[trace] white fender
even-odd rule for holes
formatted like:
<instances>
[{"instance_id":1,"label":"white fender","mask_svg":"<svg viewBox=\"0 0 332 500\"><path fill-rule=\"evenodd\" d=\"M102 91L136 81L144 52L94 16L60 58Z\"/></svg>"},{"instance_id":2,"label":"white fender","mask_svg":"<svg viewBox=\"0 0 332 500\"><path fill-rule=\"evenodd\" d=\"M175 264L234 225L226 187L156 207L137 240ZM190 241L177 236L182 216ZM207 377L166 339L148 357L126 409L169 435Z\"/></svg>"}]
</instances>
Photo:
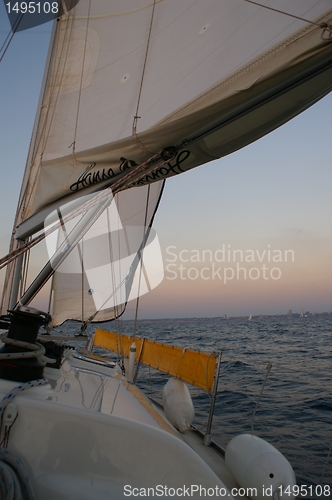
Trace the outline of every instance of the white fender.
<instances>
[{"instance_id":1,"label":"white fender","mask_svg":"<svg viewBox=\"0 0 332 500\"><path fill-rule=\"evenodd\" d=\"M127 374L127 378L129 382L133 383L134 375L135 358L136 354L136 346L135 342L133 342L130 348L129 358Z\"/></svg>"},{"instance_id":2,"label":"white fender","mask_svg":"<svg viewBox=\"0 0 332 500\"><path fill-rule=\"evenodd\" d=\"M174 427L178 429L181 433L185 433L193 422L195 414L191 397L187 386L181 381L175 378L170 378L163 388L162 395L164 410L166 417Z\"/></svg>"},{"instance_id":3,"label":"white fender","mask_svg":"<svg viewBox=\"0 0 332 500\"><path fill-rule=\"evenodd\" d=\"M257 492L253 493L251 497L254 500L267 500L269 496L273 500L273 496L275 492L280 493L280 486L284 489L290 485L290 492L296 483L294 471L288 460L273 446L259 437L249 434L243 434L237 436L231 440L227 446L225 454L226 465L238 483L242 488L256 488ZM290 500L295 496L287 495L287 499Z\"/></svg>"}]
</instances>

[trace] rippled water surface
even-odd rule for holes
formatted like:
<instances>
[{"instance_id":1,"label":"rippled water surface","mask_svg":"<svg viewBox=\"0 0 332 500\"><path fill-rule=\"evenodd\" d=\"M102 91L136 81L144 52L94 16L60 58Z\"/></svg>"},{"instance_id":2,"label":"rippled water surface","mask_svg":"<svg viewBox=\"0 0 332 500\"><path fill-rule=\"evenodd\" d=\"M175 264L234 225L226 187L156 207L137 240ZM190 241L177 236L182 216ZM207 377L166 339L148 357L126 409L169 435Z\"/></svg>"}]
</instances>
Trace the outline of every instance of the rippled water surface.
<instances>
[{"instance_id":1,"label":"rippled water surface","mask_svg":"<svg viewBox=\"0 0 332 500\"><path fill-rule=\"evenodd\" d=\"M286 456L293 466L299 484L317 484L321 477L332 442L332 338L332 315L303 318L271 317L252 321L236 319L225 320L221 319L148 320L139 322L137 335L165 343L210 352L214 350L223 351L217 399L212 429L213 438L224 447L235 434L251 431L251 420L265 376L267 364L273 363L254 421L254 432L274 445ZM157 399L161 400L161 389L165 382L165 376L147 368L140 368L138 383L143 389ZM196 414L196 425L203 428L207 420L206 416L210 404L209 399L200 389L191 388ZM321 483L332 485L332 455L326 467ZM121 322L122 333L132 334L132 322Z\"/></svg>"}]
</instances>

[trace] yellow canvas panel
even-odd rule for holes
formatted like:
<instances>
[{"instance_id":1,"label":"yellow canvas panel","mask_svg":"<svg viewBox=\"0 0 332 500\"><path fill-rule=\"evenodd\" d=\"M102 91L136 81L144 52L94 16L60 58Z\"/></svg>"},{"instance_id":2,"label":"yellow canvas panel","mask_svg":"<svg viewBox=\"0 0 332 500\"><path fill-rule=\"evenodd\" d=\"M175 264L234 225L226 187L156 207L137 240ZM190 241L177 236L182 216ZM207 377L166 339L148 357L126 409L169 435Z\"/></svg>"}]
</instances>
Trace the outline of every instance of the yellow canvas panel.
<instances>
[{"instance_id":1,"label":"yellow canvas panel","mask_svg":"<svg viewBox=\"0 0 332 500\"><path fill-rule=\"evenodd\" d=\"M139 362L175 377L210 392L212 389L217 355L204 353L163 344L140 338L135 338L136 348L136 358ZM133 338L102 330L96 329L94 344L101 347L123 355L128 357ZM143 348L140 349L143 341Z\"/></svg>"},{"instance_id":2,"label":"yellow canvas panel","mask_svg":"<svg viewBox=\"0 0 332 500\"><path fill-rule=\"evenodd\" d=\"M172 346L151 341L145 341L141 359L142 363L157 369L163 372L210 392L212 388L214 376L216 360L216 355L212 354L208 354Z\"/></svg>"},{"instance_id":3,"label":"yellow canvas panel","mask_svg":"<svg viewBox=\"0 0 332 500\"><path fill-rule=\"evenodd\" d=\"M94 341L94 345L98 346L105 349L115 352L124 356L129 357L130 348L133 341L132 337L127 336L118 334L114 332L111 332L99 329L96 329L95 334ZM136 348L136 358L137 358L140 348L143 339L139 338L135 338Z\"/></svg>"}]
</instances>

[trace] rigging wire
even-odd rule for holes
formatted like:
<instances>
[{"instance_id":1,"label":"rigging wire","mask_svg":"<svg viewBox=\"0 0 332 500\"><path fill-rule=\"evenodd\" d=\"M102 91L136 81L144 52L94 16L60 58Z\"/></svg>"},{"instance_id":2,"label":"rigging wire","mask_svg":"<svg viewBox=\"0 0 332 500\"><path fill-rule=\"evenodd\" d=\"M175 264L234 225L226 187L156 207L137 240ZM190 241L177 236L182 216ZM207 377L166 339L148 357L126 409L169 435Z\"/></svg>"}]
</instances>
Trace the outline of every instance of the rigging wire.
<instances>
[{"instance_id":1,"label":"rigging wire","mask_svg":"<svg viewBox=\"0 0 332 500\"><path fill-rule=\"evenodd\" d=\"M122 279L122 272L121 266L120 259L118 259L118 269L119 281L121 284L121 286L116 287L119 291L118 295L114 294L114 299L113 301L114 313L117 318L119 315L119 309L118 307L120 303L125 302L123 299L122 284L127 282L128 277L127 275ZM127 237L126 231L124 226L122 226L121 219L119 214L120 208L120 197L116 195L116 203L114 197L114 201L116 210L116 214L117 234L120 235L120 231L123 229L127 244L128 255L130 252ZM116 276L114 262L114 255L113 242L111 237L109 211L108 213L108 237L110 249L112 249L111 256L112 278L113 288L116 283ZM121 254L121 237L118 236L117 241L117 255L120 256ZM123 357L123 346L121 348Z\"/></svg>"},{"instance_id":2,"label":"rigging wire","mask_svg":"<svg viewBox=\"0 0 332 500\"><path fill-rule=\"evenodd\" d=\"M307 19L275 8L265 5L262 4L253 0L242 0L244 1L263 8L291 17L295 19L300 20L305 22L323 29L325 31L323 32L328 31L329 33L329 37L331 37L332 35L332 27L330 24L326 23L320 23L312 21Z\"/></svg>"},{"instance_id":3,"label":"rigging wire","mask_svg":"<svg viewBox=\"0 0 332 500\"><path fill-rule=\"evenodd\" d=\"M254 429L254 418L260 402L261 398L267 379L272 367L272 363L269 363L266 368L266 372L265 376L260 393L252 416L251 423L251 432L253 435Z\"/></svg>"},{"instance_id":4,"label":"rigging wire","mask_svg":"<svg viewBox=\"0 0 332 500\"><path fill-rule=\"evenodd\" d=\"M89 0L86 27L85 37L84 44L84 48L83 52L80 79L78 98L76 114L75 125L74 135L74 139L72 143L72 152L76 164L75 152L77 132L78 126L80 106L81 102L82 88L84 73L84 69L86 56L86 52L88 36L89 24L90 18L91 0Z\"/></svg>"},{"instance_id":5,"label":"rigging wire","mask_svg":"<svg viewBox=\"0 0 332 500\"><path fill-rule=\"evenodd\" d=\"M121 303L125 303L125 300L122 300L122 287L127 285L128 276L122 277L120 260L118 258L119 285L115 289L110 298L113 297L113 313L116 320L116 344L118 365L121 369L123 374L125 374L123 338L122 331L122 324L120 318L121 312L119 306ZM110 211L109 208L106 212L107 217L108 235L108 240L110 252L111 276L113 287L116 283L116 276L114 262L114 243L111 237L111 222ZM119 215L120 211L120 196L114 196L113 202L115 205L117 215L116 218L116 231L119 236L122 228L125 232L125 227L122 227L121 220ZM118 255L120 255L120 236L117 240L118 244L117 247Z\"/></svg>"},{"instance_id":6,"label":"rigging wire","mask_svg":"<svg viewBox=\"0 0 332 500\"><path fill-rule=\"evenodd\" d=\"M97 315L113 297L113 308L115 317L119 316L117 293L119 291L121 297L121 289L128 279L129 275L125 276L125 278L121 279L121 265L119 271L120 280L117 286L112 288L112 292L108 295L104 301L94 313L85 320L82 319L81 332L84 332ZM111 231L111 224L109 210L109 206L106 210L107 223L108 229L107 233L108 237L109 248L111 269L111 276L112 284L114 285L116 281L115 275L114 264L114 253L112 241L110 237ZM117 225L118 223L117 231L119 231L120 218L117 216ZM84 270L82 260L82 276ZM118 245L120 245L120 239L118 239ZM118 248L119 256L120 254L120 248ZM113 201L115 203L114 198ZM122 353L122 346L121 351Z\"/></svg>"},{"instance_id":7,"label":"rigging wire","mask_svg":"<svg viewBox=\"0 0 332 500\"><path fill-rule=\"evenodd\" d=\"M314 456L315 460L321 462L324 466L323 474L321 476L317 484L323 479L323 475L325 475L325 471L329 457L330 453L329 451L327 458L324 460L320 457L316 455ZM299 453L304 454L309 454L308 450L298 444L295 440L292 444L292 447L296 449ZM239 414L243 419L243 411L236 408L232 405L225 401L223 403L224 406L230 408L233 413L233 411ZM221 373L225 373L231 366L234 361L228 361L223 367ZM278 438L280 438L280 433L276 431L270 425L269 432ZM288 366L287 365L287 369L298 373L298 370L297 370ZM331 445L331 452L332 450L332 443ZM241 359L240 357L236 359Z\"/></svg>"},{"instance_id":8,"label":"rigging wire","mask_svg":"<svg viewBox=\"0 0 332 500\"><path fill-rule=\"evenodd\" d=\"M329 460L332 449L332 442L331 444L326 458L323 469L321 476L318 481L317 484L317 485L321 484L322 481L325 475Z\"/></svg>"},{"instance_id":9,"label":"rigging wire","mask_svg":"<svg viewBox=\"0 0 332 500\"><path fill-rule=\"evenodd\" d=\"M70 214L63 218L64 222L71 220L93 207L97 203L102 202L110 196L110 192L114 195L130 186L132 182L132 178L139 173L141 174L135 178L135 182L137 182L144 177L151 163L160 158L161 153L157 153L145 162L137 166L123 177L106 189L98 193L91 199L86 202L80 207L72 212ZM0 259L0 270L18 257L37 244L56 230L60 228L61 224L59 222L30 241L21 246ZM151 173L165 165L175 157L175 152L173 157L167 158L162 163L158 163L155 167L149 170Z\"/></svg>"},{"instance_id":10,"label":"rigging wire","mask_svg":"<svg viewBox=\"0 0 332 500\"><path fill-rule=\"evenodd\" d=\"M147 44L145 54L142 72L137 102L136 110L133 122L132 129L132 134L138 144L142 146L146 150L148 149L140 141L137 136L137 125L139 117L138 115L141 97L146 67L148 54L150 43L151 38L152 28L154 17L156 2L156 0L154 0L152 10L149 29Z\"/></svg>"},{"instance_id":11,"label":"rigging wire","mask_svg":"<svg viewBox=\"0 0 332 500\"><path fill-rule=\"evenodd\" d=\"M135 118L137 122L138 117L137 115L138 111L143 82L144 76L147 57L147 53L149 45L152 28L152 24L154 12L153 10L151 18L149 35L146 53L145 58L145 62L142 75L141 84L137 106L137 112ZM13 257L11 258L6 257L0 260L0 269L6 265L17 256L26 251L26 247L24 245L10 254L9 255ZM282 11L277 11L285 15L288 15L304 21L318 26L325 29L324 30L332 28L330 26L323 23L319 24L297 16L292 15ZM263 5L253 1L254 0L243 0L256 5L273 10L278 10ZM137 168L138 171L140 167L146 168L149 162L155 158L152 157ZM42 240L47 234L44 234L39 237L39 240L33 240L32 246ZM130 184L124 183L120 190L130 186ZM159 165L152 169L151 168L151 172L158 168L163 165ZM122 182L120 181L112 186L114 190L117 184ZM136 169L132 170L134 176L136 173ZM136 181L141 178L145 175L139 177ZM126 176L121 180L125 181ZM154 2L154 8L156 3ZM186 144L182 144L183 147ZM163 163L167 163L168 160ZM53 230L57 229L55 227Z\"/></svg>"},{"instance_id":12,"label":"rigging wire","mask_svg":"<svg viewBox=\"0 0 332 500\"><path fill-rule=\"evenodd\" d=\"M20 291L21 295L22 295L26 287L28 275L29 266L30 256L30 250L29 250L24 254L22 270L22 275Z\"/></svg>"},{"instance_id":13,"label":"rigging wire","mask_svg":"<svg viewBox=\"0 0 332 500\"><path fill-rule=\"evenodd\" d=\"M0 62L1 62L13 38L15 33L16 33L19 26L25 14L21 12L19 16L16 19L13 25L12 29L8 34L0 49Z\"/></svg>"},{"instance_id":14,"label":"rigging wire","mask_svg":"<svg viewBox=\"0 0 332 500\"><path fill-rule=\"evenodd\" d=\"M133 331L133 339L135 339L136 335L137 326L138 312L139 300L140 294L141 280L144 264L143 265L143 260L144 244L142 250L139 250L140 254L140 258L139 267L140 265L139 277L137 293L136 307L135 310L135 317ZM150 183L148 186L146 203L145 212L143 231L144 232L142 241L144 242L147 232L144 231L147 227L147 217L149 204L150 190Z\"/></svg>"},{"instance_id":15,"label":"rigging wire","mask_svg":"<svg viewBox=\"0 0 332 500\"><path fill-rule=\"evenodd\" d=\"M77 245L77 249L79 254L79 258L81 263L81 307L82 325L84 322L84 313L85 309L84 304L85 306L84 287L85 270L84 261L84 238L82 238L80 242Z\"/></svg>"},{"instance_id":16,"label":"rigging wire","mask_svg":"<svg viewBox=\"0 0 332 500\"><path fill-rule=\"evenodd\" d=\"M115 281L114 256L113 243L111 237L111 226L110 213L109 209L106 210L108 233L108 239L109 249L111 268L111 280L114 287ZM124 357L123 344L121 341L122 337L120 337L120 347L119 344L120 326L120 321L116 322L117 329L116 342L117 356L118 364L122 369L124 374ZM117 294L113 293L113 304L114 314L116 318L118 318L117 303L115 298ZM117 231L121 230L120 229L120 218L118 215L117 220ZM120 286L122 286L121 273L121 269L119 269L120 277ZM117 201L119 204L119 200L117 196ZM117 210L119 210L118 206L116 205ZM120 245L119 239L117 244ZM115 203L115 199L114 197L113 203Z\"/></svg>"}]
</instances>

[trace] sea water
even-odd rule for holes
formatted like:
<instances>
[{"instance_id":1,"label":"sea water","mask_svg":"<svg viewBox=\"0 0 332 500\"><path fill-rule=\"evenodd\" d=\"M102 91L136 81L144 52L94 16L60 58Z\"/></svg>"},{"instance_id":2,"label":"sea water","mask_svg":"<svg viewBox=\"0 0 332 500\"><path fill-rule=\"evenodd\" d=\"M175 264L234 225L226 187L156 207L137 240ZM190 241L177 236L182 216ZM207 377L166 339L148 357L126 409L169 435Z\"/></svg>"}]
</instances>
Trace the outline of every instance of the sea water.
<instances>
[{"instance_id":1,"label":"sea water","mask_svg":"<svg viewBox=\"0 0 332 500\"><path fill-rule=\"evenodd\" d=\"M332 485L332 456L327 460L332 440L332 394L331 390L332 366L332 315L302 317L290 317L280 316L249 319L231 319L213 318L149 320L138 321L137 336L182 347L209 352L222 350L222 358L217 397L212 428L212 438L224 447L237 434L251 432L253 415L266 374L267 364L272 364L253 422L254 433L277 447L293 465L298 485ZM160 401L162 388L168 377L147 367L140 367L137 383L147 394ZM210 405L209 396L200 389L190 388L196 412L195 425L204 432ZM133 334L133 322L122 321L120 325L121 333ZM113 324L108 324L107 329L112 329ZM327 498L323 494L315 497Z\"/></svg>"}]
</instances>

